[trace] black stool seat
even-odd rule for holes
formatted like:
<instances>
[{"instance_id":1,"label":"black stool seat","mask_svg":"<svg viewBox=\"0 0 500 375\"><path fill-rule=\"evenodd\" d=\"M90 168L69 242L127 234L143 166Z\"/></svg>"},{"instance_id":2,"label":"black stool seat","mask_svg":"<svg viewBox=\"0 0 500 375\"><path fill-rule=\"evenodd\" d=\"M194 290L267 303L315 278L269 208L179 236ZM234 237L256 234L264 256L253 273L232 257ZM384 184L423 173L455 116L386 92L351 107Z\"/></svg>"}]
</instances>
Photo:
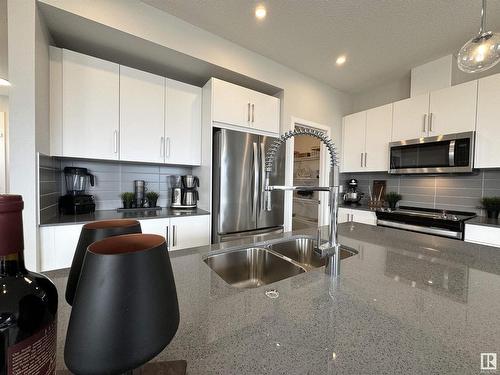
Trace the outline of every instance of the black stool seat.
<instances>
[{"instance_id":1,"label":"black stool seat","mask_svg":"<svg viewBox=\"0 0 500 375\"><path fill-rule=\"evenodd\" d=\"M122 220L115 220L97 221L85 224L82 229L80 235L72 263L67 282L65 297L69 305L73 305L74 297L80 275L85 254L88 246L97 241L109 237L128 234L142 233L139 221L124 219Z\"/></svg>"}]
</instances>

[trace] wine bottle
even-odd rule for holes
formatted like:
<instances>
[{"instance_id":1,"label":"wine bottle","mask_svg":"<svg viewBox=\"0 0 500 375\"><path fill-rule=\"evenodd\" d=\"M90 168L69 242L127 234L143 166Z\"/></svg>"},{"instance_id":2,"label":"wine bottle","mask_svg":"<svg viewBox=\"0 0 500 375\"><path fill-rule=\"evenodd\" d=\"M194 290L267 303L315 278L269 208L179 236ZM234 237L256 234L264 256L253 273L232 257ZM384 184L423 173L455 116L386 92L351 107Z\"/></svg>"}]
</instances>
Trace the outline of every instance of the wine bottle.
<instances>
[{"instance_id":1,"label":"wine bottle","mask_svg":"<svg viewBox=\"0 0 500 375\"><path fill-rule=\"evenodd\" d=\"M46 277L40 274L26 270L24 263L23 252L24 248L22 215L23 203L22 197L18 195L0 195L0 375L45 375L54 374L56 365L57 315L58 297L55 285Z\"/></svg>"}]
</instances>

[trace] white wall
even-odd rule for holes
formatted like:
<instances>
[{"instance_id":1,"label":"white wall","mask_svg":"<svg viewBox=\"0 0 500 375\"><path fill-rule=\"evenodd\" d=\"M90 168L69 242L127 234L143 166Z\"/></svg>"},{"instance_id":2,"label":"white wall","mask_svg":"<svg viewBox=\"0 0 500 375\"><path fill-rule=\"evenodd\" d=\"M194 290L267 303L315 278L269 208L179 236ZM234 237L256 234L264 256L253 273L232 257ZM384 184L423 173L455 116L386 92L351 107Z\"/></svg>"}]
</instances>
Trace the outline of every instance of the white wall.
<instances>
[{"instance_id":1,"label":"white wall","mask_svg":"<svg viewBox=\"0 0 500 375\"><path fill-rule=\"evenodd\" d=\"M4 193L8 192L8 154L8 134L9 112L9 100L8 96L0 95L0 113L5 113L5 122L3 130L3 138L0 139L1 144L0 147L1 150L0 155L0 165L4 168L0 173L0 193Z\"/></svg>"},{"instance_id":2,"label":"white wall","mask_svg":"<svg viewBox=\"0 0 500 375\"><path fill-rule=\"evenodd\" d=\"M9 192L17 194L22 194L24 201L24 210L23 217L24 223L25 257L26 266L30 269L39 270L37 216L38 210L36 178L37 174L36 155L37 150L43 151L48 150L48 99L49 95L48 76L48 39L43 24L39 16L35 0L8 0L9 38L8 48L9 60L9 79L12 85L9 92Z\"/></svg>"},{"instance_id":3,"label":"white wall","mask_svg":"<svg viewBox=\"0 0 500 375\"><path fill-rule=\"evenodd\" d=\"M36 201L35 123L35 26L34 22L36 9L34 1L26 1L8 0L9 38L9 78L12 84L9 93L9 149L9 164L10 183L9 192L23 195L25 207L23 217L24 224L25 258L27 268L36 269L37 264Z\"/></svg>"},{"instance_id":4,"label":"white wall","mask_svg":"<svg viewBox=\"0 0 500 375\"><path fill-rule=\"evenodd\" d=\"M411 88L410 71L407 76L395 79L390 82L381 85L366 91L352 95L352 108L351 113L362 111L371 108L408 98L410 97L410 86ZM484 72L471 74L460 71L457 66L455 57L453 57L452 66L452 86L491 75L500 73L500 63L491 69Z\"/></svg>"},{"instance_id":5,"label":"white wall","mask_svg":"<svg viewBox=\"0 0 500 375\"><path fill-rule=\"evenodd\" d=\"M372 108L410 97L410 89L411 85L410 76L410 71L405 77L403 77L361 93L353 94L352 99L352 108L351 113L362 111L366 109Z\"/></svg>"},{"instance_id":6,"label":"white wall","mask_svg":"<svg viewBox=\"0 0 500 375\"><path fill-rule=\"evenodd\" d=\"M7 44L8 39L7 18L7 0L0 0L0 77L6 79L8 75L8 49ZM2 95L2 92L0 92L0 95Z\"/></svg>"},{"instance_id":7,"label":"white wall","mask_svg":"<svg viewBox=\"0 0 500 375\"><path fill-rule=\"evenodd\" d=\"M49 45L52 41L47 29L38 11L36 11L35 26L35 98L35 115L36 125L35 129L36 147L36 151L48 155L50 154L50 89L49 60Z\"/></svg>"}]
</instances>

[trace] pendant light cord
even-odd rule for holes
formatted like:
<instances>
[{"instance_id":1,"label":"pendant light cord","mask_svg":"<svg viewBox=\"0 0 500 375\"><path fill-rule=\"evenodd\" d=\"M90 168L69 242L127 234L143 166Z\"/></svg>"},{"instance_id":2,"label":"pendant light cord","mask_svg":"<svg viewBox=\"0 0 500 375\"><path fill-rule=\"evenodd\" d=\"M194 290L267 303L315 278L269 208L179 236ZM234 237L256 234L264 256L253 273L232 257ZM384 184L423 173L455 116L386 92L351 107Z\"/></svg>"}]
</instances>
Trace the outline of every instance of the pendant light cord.
<instances>
[{"instance_id":1,"label":"pendant light cord","mask_svg":"<svg viewBox=\"0 0 500 375\"><path fill-rule=\"evenodd\" d=\"M486 11L486 0L482 0L481 18L481 21L479 35L482 35L484 31L485 27Z\"/></svg>"}]
</instances>

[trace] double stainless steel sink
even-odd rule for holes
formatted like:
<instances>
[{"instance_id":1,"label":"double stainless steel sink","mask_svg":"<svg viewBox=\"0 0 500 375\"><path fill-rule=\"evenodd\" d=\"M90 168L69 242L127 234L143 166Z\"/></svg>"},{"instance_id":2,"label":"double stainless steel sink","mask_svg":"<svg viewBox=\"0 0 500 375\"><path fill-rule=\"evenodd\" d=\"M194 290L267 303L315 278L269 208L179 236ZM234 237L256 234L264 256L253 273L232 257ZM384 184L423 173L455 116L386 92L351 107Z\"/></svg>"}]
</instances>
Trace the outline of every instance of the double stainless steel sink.
<instances>
[{"instance_id":1,"label":"double stainless steel sink","mask_svg":"<svg viewBox=\"0 0 500 375\"><path fill-rule=\"evenodd\" d=\"M325 259L320 257L316 251L317 241L307 237L300 237L273 243L262 247L253 247L230 251L209 256L203 261L212 269L227 283L238 288L253 288L268 284L300 274L325 265ZM354 255L356 251L341 247L341 260Z\"/></svg>"}]
</instances>

